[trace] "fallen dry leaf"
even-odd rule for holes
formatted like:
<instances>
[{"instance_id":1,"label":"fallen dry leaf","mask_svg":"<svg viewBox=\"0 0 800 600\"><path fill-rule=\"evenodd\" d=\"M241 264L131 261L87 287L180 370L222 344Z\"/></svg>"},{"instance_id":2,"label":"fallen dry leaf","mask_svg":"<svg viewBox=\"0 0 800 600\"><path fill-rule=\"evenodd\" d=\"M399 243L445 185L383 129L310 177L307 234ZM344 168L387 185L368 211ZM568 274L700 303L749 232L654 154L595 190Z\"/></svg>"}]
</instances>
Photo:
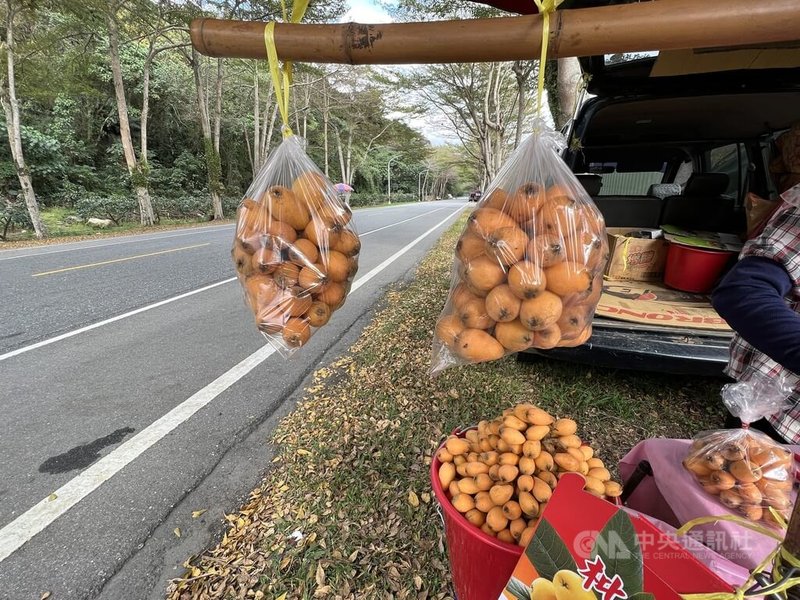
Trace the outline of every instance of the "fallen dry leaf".
<instances>
[{"instance_id":1,"label":"fallen dry leaf","mask_svg":"<svg viewBox=\"0 0 800 600\"><path fill-rule=\"evenodd\" d=\"M181 529L176 527L173 531L174 535L179 538L181 537Z\"/></svg>"},{"instance_id":2,"label":"fallen dry leaf","mask_svg":"<svg viewBox=\"0 0 800 600\"><path fill-rule=\"evenodd\" d=\"M347 600L453 600L453 594L443 530L430 490L429 463L439 441L456 427L495 417L518 399L527 398L555 414L577 419L583 437L608 464L615 464L638 441L646 437L690 437L696 431L721 425L717 383L704 380L617 373L541 359L529 364L511 357L489 363L445 370L432 381L428 376L432 330L447 298L455 244L466 221L466 212L420 264L414 281L389 288L372 319L348 351L312 374L294 409L280 421L271 438L275 458L252 466L253 471L267 469L262 481L239 510L218 521L224 528L219 544L188 560L183 575L170 583L167 600L203 600L252 599L262 590L265 600L300 600L313 597Z\"/></svg>"},{"instance_id":3,"label":"fallen dry leaf","mask_svg":"<svg viewBox=\"0 0 800 600\"><path fill-rule=\"evenodd\" d=\"M200 509L202 510L197 510L192 512L191 514L192 518L197 518L204 514L207 510L208 509Z\"/></svg>"}]
</instances>

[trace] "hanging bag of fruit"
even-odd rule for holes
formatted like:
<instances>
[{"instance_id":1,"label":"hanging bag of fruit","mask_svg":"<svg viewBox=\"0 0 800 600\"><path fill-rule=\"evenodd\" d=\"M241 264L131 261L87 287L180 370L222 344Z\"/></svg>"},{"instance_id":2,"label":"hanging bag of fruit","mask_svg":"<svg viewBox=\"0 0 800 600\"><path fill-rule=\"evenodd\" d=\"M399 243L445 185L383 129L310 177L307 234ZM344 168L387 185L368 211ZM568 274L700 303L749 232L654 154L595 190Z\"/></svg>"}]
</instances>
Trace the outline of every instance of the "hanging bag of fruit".
<instances>
[{"instance_id":1,"label":"hanging bag of fruit","mask_svg":"<svg viewBox=\"0 0 800 600\"><path fill-rule=\"evenodd\" d=\"M706 431L695 436L689 453L683 463L707 493L717 496L721 504L753 521L764 521L770 524L776 524L770 506L786 519L791 505L791 495L794 479L792 453L764 434L750 429L749 424L786 409L790 389L784 381L755 374L750 380L725 385L722 389L723 401L730 413L742 421L742 429Z\"/></svg>"},{"instance_id":2,"label":"hanging bag of fruit","mask_svg":"<svg viewBox=\"0 0 800 600\"><path fill-rule=\"evenodd\" d=\"M559 155L563 140L539 116L534 123L534 132L523 141L490 184L485 195L471 216L457 244L449 296L435 328L431 372L435 373L450 366L498 359L507 354L527 350L581 345L591 337L591 323L602 289L602 276L608 250L603 218L587 193ZM540 63L538 104L540 116L546 48L543 43L543 56Z\"/></svg>"},{"instance_id":3,"label":"hanging bag of fruit","mask_svg":"<svg viewBox=\"0 0 800 600\"><path fill-rule=\"evenodd\" d=\"M333 184L316 166L303 149L302 140L293 134L287 122L292 65L287 61L280 70L273 37L274 22L265 28L265 41L279 109L283 122L283 141L270 155L250 186L238 208L236 230L232 254L238 276L243 288L246 302L254 314L256 326L273 346L284 355L289 355L305 344L316 329L325 325L333 312L343 305L358 267L360 241L351 221L352 213L341 201ZM307 0L294 5L292 20L299 23L308 4Z\"/></svg>"}]
</instances>

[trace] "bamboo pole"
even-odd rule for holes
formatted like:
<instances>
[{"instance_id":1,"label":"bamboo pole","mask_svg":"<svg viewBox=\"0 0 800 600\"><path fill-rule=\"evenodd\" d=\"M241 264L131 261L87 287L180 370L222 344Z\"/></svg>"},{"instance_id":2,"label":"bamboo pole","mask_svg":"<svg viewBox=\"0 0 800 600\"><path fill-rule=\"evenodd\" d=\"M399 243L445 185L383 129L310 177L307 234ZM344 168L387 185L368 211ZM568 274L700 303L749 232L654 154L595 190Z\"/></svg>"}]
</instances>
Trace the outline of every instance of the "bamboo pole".
<instances>
[{"instance_id":1,"label":"bamboo pole","mask_svg":"<svg viewBox=\"0 0 800 600\"><path fill-rule=\"evenodd\" d=\"M549 57L584 56L610 53L735 46L785 42L800 39L800 0L771 0L764 2L749 0L659 0L612 6L558 11L551 16ZM542 17L537 15L504 18L380 24L277 24L275 28L276 46L280 59L322 63L365 64L392 64L507 61L538 58L541 48ZM263 23L196 18L191 25L191 39L198 52L213 57L238 58L265 58Z\"/></svg>"}]
</instances>

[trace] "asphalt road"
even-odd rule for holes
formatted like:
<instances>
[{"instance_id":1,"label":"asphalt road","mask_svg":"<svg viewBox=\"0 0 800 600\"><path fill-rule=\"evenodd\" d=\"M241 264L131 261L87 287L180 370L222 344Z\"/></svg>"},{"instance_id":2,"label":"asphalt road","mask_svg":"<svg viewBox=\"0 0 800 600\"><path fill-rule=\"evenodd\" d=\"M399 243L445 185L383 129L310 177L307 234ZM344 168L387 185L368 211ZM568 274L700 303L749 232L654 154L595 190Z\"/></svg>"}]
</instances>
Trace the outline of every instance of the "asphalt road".
<instances>
[{"instance_id":1,"label":"asphalt road","mask_svg":"<svg viewBox=\"0 0 800 600\"><path fill-rule=\"evenodd\" d=\"M234 226L227 225L0 252L0 599L38 599L47 591L54 598L161 599L168 580L181 574L184 559L207 546L222 531L221 515L234 510L268 467L271 454L265 440L277 420L288 411L311 371L342 353L356 339L386 287L408 276L428 249L468 204L463 199L355 211L354 221L363 241L359 271L347 302L298 354L288 361L272 350L255 330L234 273L229 253ZM191 511L206 509L202 517L191 519Z\"/></svg>"}]
</instances>

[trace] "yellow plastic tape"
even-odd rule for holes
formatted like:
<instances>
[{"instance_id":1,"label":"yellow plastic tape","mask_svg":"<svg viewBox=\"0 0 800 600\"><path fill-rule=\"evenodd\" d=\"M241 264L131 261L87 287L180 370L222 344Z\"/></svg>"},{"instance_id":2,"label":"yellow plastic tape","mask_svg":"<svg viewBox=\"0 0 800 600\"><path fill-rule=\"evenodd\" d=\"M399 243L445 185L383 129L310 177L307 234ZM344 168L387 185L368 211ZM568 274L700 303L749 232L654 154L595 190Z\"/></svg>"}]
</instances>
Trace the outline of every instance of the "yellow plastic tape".
<instances>
[{"instance_id":1,"label":"yellow plastic tape","mask_svg":"<svg viewBox=\"0 0 800 600\"><path fill-rule=\"evenodd\" d=\"M283 124L283 137L288 137L293 134L289 124L289 101L293 67L291 61L285 61L281 70L274 38L275 21L266 24L264 31L264 41L271 75L276 96L276 100ZM303 18L308 7L310 0L296 0L293 5L290 23L299 23ZM281 0L281 5L284 21L288 20L285 1Z\"/></svg>"},{"instance_id":2,"label":"yellow plastic tape","mask_svg":"<svg viewBox=\"0 0 800 600\"><path fill-rule=\"evenodd\" d=\"M738 588L732 592L703 593L695 594L681 594L682 600L743 600L747 598L763 596L763 592L757 589L751 593L746 592L755 584L755 575L765 572L768 565L773 564L771 575L772 583L769 587L769 594L775 593L780 594L793 587L800 585L800 577L787 578L780 580L782 570L781 566L784 562L793 567L800 567L800 560L784 549L782 545L778 545L752 572L749 578ZM691 529L698 525L715 522L721 520L734 522L748 529L761 533L778 541L783 541L783 536L776 532L751 522L745 518L734 515L721 515L698 518L690 521L675 532L679 536L684 535ZM771 507L769 509L778 524L783 529L787 529L788 525L783 517Z\"/></svg>"},{"instance_id":3,"label":"yellow plastic tape","mask_svg":"<svg viewBox=\"0 0 800 600\"><path fill-rule=\"evenodd\" d=\"M538 72L537 95L537 116L541 117L541 108L544 89L545 73L550 30L550 16L564 0L534 0L539 12L542 16L542 38L540 62Z\"/></svg>"},{"instance_id":4,"label":"yellow plastic tape","mask_svg":"<svg viewBox=\"0 0 800 600\"><path fill-rule=\"evenodd\" d=\"M743 527L757 532L774 539L779 542L783 540L783 536L773 530L755 523L737 515L713 515L715 516L700 517L689 521L676 531L677 536L683 536L690 530L699 525L721 521L728 521L733 522ZM785 523L779 513L776 512L777 518L781 519L780 523L785 527Z\"/></svg>"}]
</instances>

